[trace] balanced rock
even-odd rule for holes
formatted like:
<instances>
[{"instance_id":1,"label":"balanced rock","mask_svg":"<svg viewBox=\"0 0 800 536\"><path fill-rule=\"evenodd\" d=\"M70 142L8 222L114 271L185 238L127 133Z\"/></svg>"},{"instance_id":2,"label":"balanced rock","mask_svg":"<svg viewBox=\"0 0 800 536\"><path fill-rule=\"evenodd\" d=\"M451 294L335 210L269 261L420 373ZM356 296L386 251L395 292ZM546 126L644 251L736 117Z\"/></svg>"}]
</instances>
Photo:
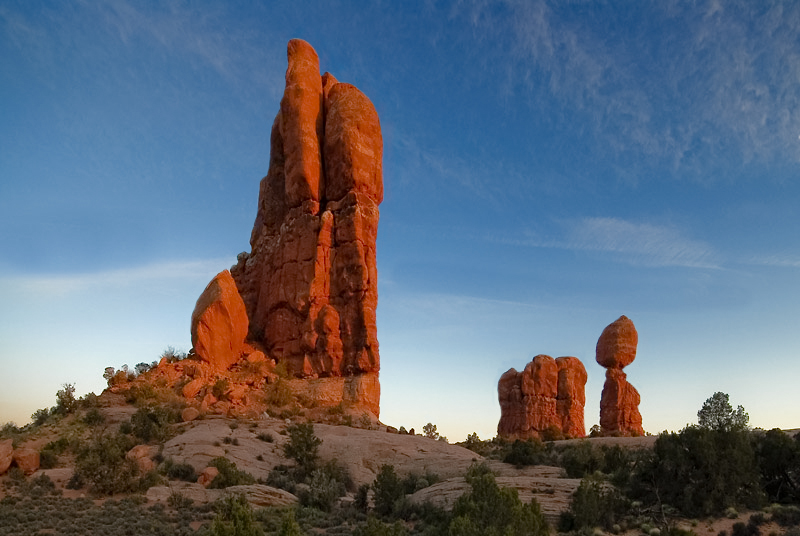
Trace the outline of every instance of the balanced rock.
<instances>
[{"instance_id":1,"label":"balanced rock","mask_svg":"<svg viewBox=\"0 0 800 536\"><path fill-rule=\"evenodd\" d=\"M225 371L240 358L248 331L249 322L245 308L233 278L227 269L217 275L208 285L197 301L191 320L191 338L196 355L220 371Z\"/></svg>"},{"instance_id":2,"label":"balanced rock","mask_svg":"<svg viewBox=\"0 0 800 536\"><path fill-rule=\"evenodd\" d=\"M540 437L546 430L554 428L569 436L580 437L585 435L583 415L583 408L585 401L584 388L587 377L585 369L579 359L572 357L562 357L555 360L548 355L537 355L521 372L511 369L502 375L498 383L498 397L501 408L501 416L498 426L498 435L510 438L523 438Z\"/></svg>"},{"instance_id":3,"label":"balanced rock","mask_svg":"<svg viewBox=\"0 0 800 536\"><path fill-rule=\"evenodd\" d=\"M605 382L600 402L600 425L603 433L611 435L638 436L643 435L642 418L638 408L640 401L640 394L627 380L627 375L621 370L635 360L638 341L638 334L632 321L624 315L603 330L596 347L596 359L599 364L607 369Z\"/></svg>"}]
</instances>

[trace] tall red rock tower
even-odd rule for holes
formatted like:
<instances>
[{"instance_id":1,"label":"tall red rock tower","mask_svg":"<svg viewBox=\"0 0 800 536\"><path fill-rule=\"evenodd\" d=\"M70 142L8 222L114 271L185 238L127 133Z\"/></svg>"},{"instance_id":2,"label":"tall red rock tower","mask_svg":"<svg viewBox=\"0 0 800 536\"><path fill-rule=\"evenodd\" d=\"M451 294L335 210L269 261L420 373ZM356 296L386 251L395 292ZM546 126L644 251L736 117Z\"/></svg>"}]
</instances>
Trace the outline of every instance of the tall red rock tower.
<instances>
[{"instance_id":1,"label":"tall red rock tower","mask_svg":"<svg viewBox=\"0 0 800 536\"><path fill-rule=\"evenodd\" d=\"M376 323L377 289L376 242L379 214L378 206L383 197L381 129L377 113L371 101L353 85L338 82L329 72L320 76L318 55L308 43L297 39L289 41L285 92L272 127L269 171L260 184L257 212L250 240L251 252L240 254L231 275L242 303L247 316L247 342L277 363L284 363L290 375L296 378L349 378L341 383L344 399L361 403L377 416L380 392L378 377L380 365ZM240 340L229 344L205 345L226 348L225 365L236 359L226 349L241 347ZM193 336L194 348L201 358L211 363L219 360L216 355L203 356ZM220 310L237 310L234 304ZM238 331L227 326L225 333Z\"/></svg>"},{"instance_id":2,"label":"tall red rock tower","mask_svg":"<svg viewBox=\"0 0 800 536\"><path fill-rule=\"evenodd\" d=\"M600 424L603 433L611 435L644 435L641 415L639 411L640 396L637 390L628 382L622 369L635 360L638 342L638 334L632 321L624 315L604 329L597 343L596 350L596 362L606 368L606 379L602 393L600 408Z\"/></svg>"}]
</instances>

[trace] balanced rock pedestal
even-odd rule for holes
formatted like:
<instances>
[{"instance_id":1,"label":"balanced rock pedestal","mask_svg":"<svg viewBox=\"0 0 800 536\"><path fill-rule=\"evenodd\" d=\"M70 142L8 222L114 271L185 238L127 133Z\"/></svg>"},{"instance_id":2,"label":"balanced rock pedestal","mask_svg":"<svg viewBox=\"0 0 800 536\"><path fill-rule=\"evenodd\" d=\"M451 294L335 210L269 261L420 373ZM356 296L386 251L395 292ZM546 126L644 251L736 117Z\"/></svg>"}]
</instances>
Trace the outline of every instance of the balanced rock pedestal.
<instances>
[{"instance_id":1,"label":"balanced rock pedestal","mask_svg":"<svg viewBox=\"0 0 800 536\"><path fill-rule=\"evenodd\" d=\"M634 361L636 355L638 340L638 334L632 321L624 315L604 329L597 343L596 350L596 362L606 368L606 379L602 393L600 407L600 424L603 435L644 436L641 415L638 408L641 399L637 390L627 381L627 377L622 369Z\"/></svg>"}]
</instances>

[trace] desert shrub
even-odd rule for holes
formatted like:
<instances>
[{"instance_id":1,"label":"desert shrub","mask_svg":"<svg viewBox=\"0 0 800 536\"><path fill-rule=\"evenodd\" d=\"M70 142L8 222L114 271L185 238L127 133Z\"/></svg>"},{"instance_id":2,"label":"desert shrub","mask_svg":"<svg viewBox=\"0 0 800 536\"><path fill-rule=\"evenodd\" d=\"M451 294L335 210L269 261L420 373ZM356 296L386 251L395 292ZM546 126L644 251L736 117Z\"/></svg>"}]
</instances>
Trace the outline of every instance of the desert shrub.
<instances>
[{"instance_id":1,"label":"desert shrub","mask_svg":"<svg viewBox=\"0 0 800 536\"><path fill-rule=\"evenodd\" d=\"M439 434L437 431L437 426L429 422L423 428L423 435L428 438L433 439L439 439Z\"/></svg>"},{"instance_id":2,"label":"desert shrub","mask_svg":"<svg viewBox=\"0 0 800 536\"><path fill-rule=\"evenodd\" d=\"M311 474L308 480L308 486L301 489L299 496L301 505L308 506L324 511L330 511L336 499L344 495L346 491L345 484L338 480L327 471L323 469L315 469Z\"/></svg>"},{"instance_id":3,"label":"desert shrub","mask_svg":"<svg viewBox=\"0 0 800 536\"><path fill-rule=\"evenodd\" d=\"M567 446L562 448L559 454L559 465L564 468L569 478L582 478L604 469L604 457L603 453L599 448L593 447L589 441L580 441L576 444Z\"/></svg>"},{"instance_id":4,"label":"desert shrub","mask_svg":"<svg viewBox=\"0 0 800 536\"><path fill-rule=\"evenodd\" d=\"M257 435L257 438L262 441L269 443L271 443L275 440L272 434L267 432L262 432Z\"/></svg>"},{"instance_id":5,"label":"desert shrub","mask_svg":"<svg viewBox=\"0 0 800 536\"><path fill-rule=\"evenodd\" d=\"M389 516L396 512L398 508L398 504L405 496L402 483L399 477L396 473L393 465L386 464L381 466L379 472L372 485L373 493L374 509L377 514L385 516Z\"/></svg>"},{"instance_id":6,"label":"desert shrub","mask_svg":"<svg viewBox=\"0 0 800 536\"><path fill-rule=\"evenodd\" d=\"M471 536L476 535L499 536L546 536L550 531L538 504L533 498L530 504L523 504L519 499L517 490L513 488L501 488L497 485L494 474L484 465L473 464L468 471L466 477L471 489L455 501L448 530L449 536Z\"/></svg>"},{"instance_id":7,"label":"desert shrub","mask_svg":"<svg viewBox=\"0 0 800 536\"><path fill-rule=\"evenodd\" d=\"M754 453L749 432L740 430L713 429L690 426L678 433L662 433L655 443L650 460L640 464L631 482L631 493L634 498L641 498L649 504L664 503L674 506L684 515L694 517L720 514L730 507L741 506L756 508L761 504L763 497Z\"/></svg>"},{"instance_id":8,"label":"desert shrub","mask_svg":"<svg viewBox=\"0 0 800 536\"><path fill-rule=\"evenodd\" d=\"M40 469L51 469L57 466L58 462L58 455L54 451L44 448L40 452Z\"/></svg>"},{"instance_id":9,"label":"desert shrub","mask_svg":"<svg viewBox=\"0 0 800 536\"><path fill-rule=\"evenodd\" d=\"M546 463L547 457L547 450L543 442L537 439L532 439L527 441L517 440L511 445L510 451L503 457L503 462L518 466L535 465Z\"/></svg>"},{"instance_id":10,"label":"desert shrub","mask_svg":"<svg viewBox=\"0 0 800 536\"><path fill-rule=\"evenodd\" d=\"M405 494L412 494L421 489L425 488L438 482L441 478L436 474L429 471L424 475L420 475L416 473L410 473L403 478L401 484Z\"/></svg>"},{"instance_id":11,"label":"desert shrub","mask_svg":"<svg viewBox=\"0 0 800 536\"><path fill-rule=\"evenodd\" d=\"M289 510L282 518L279 530L278 531L278 536L302 536L303 532L295 517L294 510Z\"/></svg>"},{"instance_id":12,"label":"desert shrub","mask_svg":"<svg viewBox=\"0 0 800 536\"><path fill-rule=\"evenodd\" d=\"M153 441L162 442L169 438L169 425L178 421L179 415L175 411L163 406L154 406L152 407L141 407L133 414L130 421L133 435L146 443Z\"/></svg>"},{"instance_id":13,"label":"desert shrub","mask_svg":"<svg viewBox=\"0 0 800 536\"><path fill-rule=\"evenodd\" d=\"M783 527L791 527L800 525L800 507L793 505L784 506L778 505L773 508L772 513L772 520Z\"/></svg>"},{"instance_id":14,"label":"desert shrub","mask_svg":"<svg viewBox=\"0 0 800 536\"><path fill-rule=\"evenodd\" d=\"M217 379L212 387L212 392L213 396L222 401L230 387L229 381L225 378Z\"/></svg>"},{"instance_id":15,"label":"desert shrub","mask_svg":"<svg viewBox=\"0 0 800 536\"><path fill-rule=\"evenodd\" d=\"M99 397L94 392L90 392L85 395L79 398L79 404L81 408L86 409L96 408L99 407Z\"/></svg>"},{"instance_id":16,"label":"desert shrub","mask_svg":"<svg viewBox=\"0 0 800 536\"><path fill-rule=\"evenodd\" d=\"M266 484L272 487L283 489L293 494L296 494L298 480L295 473L295 468L284 465L278 465L271 470L266 480Z\"/></svg>"},{"instance_id":17,"label":"desert shrub","mask_svg":"<svg viewBox=\"0 0 800 536\"><path fill-rule=\"evenodd\" d=\"M559 531L565 532L587 528L600 527L611 529L621 518L627 510L627 502L616 489L597 477L587 477L582 479L578 488L573 494L569 510L561 515L559 522Z\"/></svg>"},{"instance_id":18,"label":"desert shrub","mask_svg":"<svg viewBox=\"0 0 800 536\"><path fill-rule=\"evenodd\" d=\"M551 424L541 432L541 436L542 440L548 442L562 440L568 438L559 427L555 425Z\"/></svg>"},{"instance_id":19,"label":"desert shrub","mask_svg":"<svg viewBox=\"0 0 800 536\"><path fill-rule=\"evenodd\" d=\"M392 524L385 523L373 516L370 516L365 523L356 527L352 534L355 536L404 536L408 534L407 529L398 521Z\"/></svg>"},{"instance_id":20,"label":"desert shrub","mask_svg":"<svg viewBox=\"0 0 800 536\"><path fill-rule=\"evenodd\" d=\"M214 536L263 536L263 531L255 520L252 508L244 497L240 495L234 495L226 497L218 502L217 513L210 527L210 533Z\"/></svg>"},{"instance_id":21,"label":"desert shrub","mask_svg":"<svg viewBox=\"0 0 800 536\"><path fill-rule=\"evenodd\" d=\"M169 346L161 353L160 358L166 358L168 363L174 363L182 360L188 357L186 352L177 351L174 347Z\"/></svg>"},{"instance_id":22,"label":"desert shrub","mask_svg":"<svg viewBox=\"0 0 800 536\"><path fill-rule=\"evenodd\" d=\"M55 411L60 414L68 414L74 412L77 407L77 400L75 396L75 385L67 383L62 386L63 388L56 393L56 402Z\"/></svg>"},{"instance_id":23,"label":"desert shrub","mask_svg":"<svg viewBox=\"0 0 800 536\"><path fill-rule=\"evenodd\" d=\"M153 385L145 383L144 384L133 385L125 394L127 403L134 404L141 407L147 405L149 401L158 400L158 393Z\"/></svg>"},{"instance_id":24,"label":"desert shrub","mask_svg":"<svg viewBox=\"0 0 800 536\"><path fill-rule=\"evenodd\" d=\"M772 502L791 502L800 500L800 444L781 430L777 428L755 436L755 454L765 493Z\"/></svg>"},{"instance_id":25,"label":"desert shrub","mask_svg":"<svg viewBox=\"0 0 800 536\"><path fill-rule=\"evenodd\" d=\"M168 478L174 480L180 480L189 482L193 482L197 481L198 476L193 466L186 463L177 464L172 458L168 458L161 463L158 468L159 472Z\"/></svg>"},{"instance_id":26,"label":"desert shrub","mask_svg":"<svg viewBox=\"0 0 800 536\"><path fill-rule=\"evenodd\" d=\"M136 489L140 492L145 492L151 487L164 483L163 477L156 471L149 471L143 475L139 478L136 484Z\"/></svg>"},{"instance_id":27,"label":"desert shrub","mask_svg":"<svg viewBox=\"0 0 800 536\"><path fill-rule=\"evenodd\" d=\"M219 489L237 485L241 485L254 484L256 481L254 477L248 473L237 468L235 463L223 457L218 457L213 459L209 462L209 466L215 467L219 470L219 474L214 478L209 487Z\"/></svg>"},{"instance_id":28,"label":"desert shrub","mask_svg":"<svg viewBox=\"0 0 800 536\"><path fill-rule=\"evenodd\" d=\"M105 422L105 418L98 408L95 407L88 410L82 419L84 423L90 426L97 426Z\"/></svg>"},{"instance_id":29,"label":"desert shrub","mask_svg":"<svg viewBox=\"0 0 800 536\"><path fill-rule=\"evenodd\" d=\"M322 441L315 435L313 426L310 422L287 426L288 441L283 446L284 456L295 461L298 472L298 477L301 479L310 474L317 466L319 456L318 451Z\"/></svg>"},{"instance_id":30,"label":"desert shrub","mask_svg":"<svg viewBox=\"0 0 800 536\"><path fill-rule=\"evenodd\" d=\"M31 419L34 425L40 426L47 422L50 417L53 413L49 408L37 409L31 416Z\"/></svg>"},{"instance_id":31,"label":"desert shrub","mask_svg":"<svg viewBox=\"0 0 800 536\"><path fill-rule=\"evenodd\" d=\"M135 463L125 458L126 453L133 446L129 438L123 435L99 434L77 454L75 471L79 479L89 484L92 492L100 494L110 494L133 491L135 487L135 478L137 471Z\"/></svg>"},{"instance_id":32,"label":"desert shrub","mask_svg":"<svg viewBox=\"0 0 800 536\"><path fill-rule=\"evenodd\" d=\"M280 377L279 377L273 382L265 385L265 392L267 396L267 403L273 406L280 407L289 405L293 400L293 393L291 387L287 381Z\"/></svg>"},{"instance_id":33,"label":"desert shrub","mask_svg":"<svg viewBox=\"0 0 800 536\"><path fill-rule=\"evenodd\" d=\"M477 433L473 433L468 435L462 446L482 456L488 455L491 450L491 441L483 441L478 437Z\"/></svg>"},{"instance_id":34,"label":"desert shrub","mask_svg":"<svg viewBox=\"0 0 800 536\"><path fill-rule=\"evenodd\" d=\"M191 508L195 502L191 498L186 496L179 492L172 492L167 499L167 505L174 509L178 510Z\"/></svg>"}]
</instances>

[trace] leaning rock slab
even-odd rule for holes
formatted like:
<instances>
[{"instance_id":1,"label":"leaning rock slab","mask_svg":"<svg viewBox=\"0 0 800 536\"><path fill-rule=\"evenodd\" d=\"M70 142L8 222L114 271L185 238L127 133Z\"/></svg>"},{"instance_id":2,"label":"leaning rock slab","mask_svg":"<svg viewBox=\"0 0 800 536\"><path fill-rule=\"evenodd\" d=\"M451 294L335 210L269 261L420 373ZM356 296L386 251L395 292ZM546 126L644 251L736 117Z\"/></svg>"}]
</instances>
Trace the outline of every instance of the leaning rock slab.
<instances>
[{"instance_id":1,"label":"leaning rock slab","mask_svg":"<svg viewBox=\"0 0 800 536\"><path fill-rule=\"evenodd\" d=\"M16 464L26 475L30 475L40 468L40 457L39 452L33 449L25 448L21 448L19 449L15 449L13 453L13 460Z\"/></svg>"},{"instance_id":2,"label":"leaning rock slab","mask_svg":"<svg viewBox=\"0 0 800 536\"><path fill-rule=\"evenodd\" d=\"M0 441L0 475L4 474L9 468L12 462L13 458L13 439L8 439L6 440Z\"/></svg>"},{"instance_id":3,"label":"leaning rock slab","mask_svg":"<svg viewBox=\"0 0 800 536\"><path fill-rule=\"evenodd\" d=\"M225 270L217 275L208 285L197 301L191 320L191 338L196 354L219 371L225 371L240 358L248 331L249 322L244 304L229 270Z\"/></svg>"}]
</instances>

